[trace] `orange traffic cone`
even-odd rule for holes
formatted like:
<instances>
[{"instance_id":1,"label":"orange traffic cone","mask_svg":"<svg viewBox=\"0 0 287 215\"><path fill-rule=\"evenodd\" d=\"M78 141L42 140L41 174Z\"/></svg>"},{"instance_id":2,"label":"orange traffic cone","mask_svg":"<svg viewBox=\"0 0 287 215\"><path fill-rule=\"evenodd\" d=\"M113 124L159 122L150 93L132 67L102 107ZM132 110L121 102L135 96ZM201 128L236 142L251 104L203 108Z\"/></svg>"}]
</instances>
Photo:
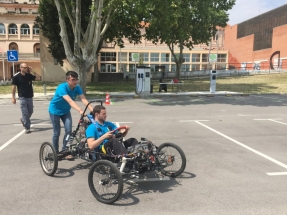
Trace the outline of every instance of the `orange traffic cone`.
<instances>
[{"instance_id":1,"label":"orange traffic cone","mask_svg":"<svg viewBox=\"0 0 287 215\"><path fill-rule=\"evenodd\" d=\"M110 95L108 91L106 94L106 100L105 104L108 105L110 104Z\"/></svg>"}]
</instances>

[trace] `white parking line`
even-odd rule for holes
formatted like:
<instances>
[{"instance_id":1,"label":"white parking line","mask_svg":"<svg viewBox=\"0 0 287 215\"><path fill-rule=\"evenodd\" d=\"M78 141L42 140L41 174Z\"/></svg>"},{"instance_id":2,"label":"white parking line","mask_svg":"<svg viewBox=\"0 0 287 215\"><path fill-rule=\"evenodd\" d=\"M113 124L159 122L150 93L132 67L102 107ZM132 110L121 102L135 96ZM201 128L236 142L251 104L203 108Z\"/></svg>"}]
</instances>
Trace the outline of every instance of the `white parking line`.
<instances>
[{"instance_id":1,"label":"white parking line","mask_svg":"<svg viewBox=\"0 0 287 215\"><path fill-rule=\"evenodd\" d=\"M287 123L285 123L278 121L274 119L253 119L259 121L265 121L263 120L268 121L270 121L275 122L280 124L287 125ZM279 118L279 120L280 120L280 119Z\"/></svg>"},{"instance_id":2,"label":"white parking line","mask_svg":"<svg viewBox=\"0 0 287 215\"><path fill-rule=\"evenodd\" d=\"M0 152L2 150L10 144L24 133L25 133L25 129L19 133L12 138L1 146L0 148ZM31 127L38 126L52 126L52 124L32 124ZM119 128L120 124L121 123L134 123L132 122L115 122L116 126L118 126ZM14 126L24 126L21 124L14 124Z\"/></svg>"},{"instance_id":3,"label":"white parking line","mask_svg":"<svg viewBox=\"0 0 287 215\"><path fill-rule=\"evenodd\" d=\"M199 121L197 122L204 121L202 122L208 121L210 120L180 120L180 122L195 122Z\"/></svg>"},{"instance_id":4,"label":"white parking line","mask_svg":"<svg viewBox=\"0 0 287 215\"><path fill-rule=\"evenodd\" d=\"M52 126L52 124L32 124L31 127L34 126ZM23 124L14 124L14 126L23 126Z\"/></svg>"},{"instance_id":5,"label":"white parking line","mask_svg":"<svg viewBox=\"0 0 287 215\"><path fill-rule=\"evenodd\" d=\"M253 119L258 121L271 120L282 120L282 118L276 118L272 119Z\"/></svg>"},{"instance_id":6,"label":"white parking line","mask_svg":"<svg viewBox=\"0 0 287 215\"><path fill-rule=\"evenodd\" d=\"M238 141L218 131L198 121L194 121L198 124L210 130L227 139L247 149L264 158L286 169L287 169L287 165L275 159L270 157L270 156L264 154ZM267 172L266 174L268 174Z\"/></svg>"},{"instance_id":7,"label":"white parking line","mask_svg":"<svg viewBox=\"0 0 287 215\"><path fill-rule=\"evenodd\" d=\"M1 146L0 148L0 152L2 150L10 144L24 133L25 133L25 129L19 133L12 138ZM30 126L33 127L33 125Z\"/></svg>"},{"instance_id":8,"label":"white parking line","mask_svg":"<svg viewBox=\"0 0 287 215\"><path fill-rule=\"evenodd\" d=\"M267 175L272 176L278 176L287 175L287 172L275 172L273 173L267 173Z\"/></svg>"}]
</instances>

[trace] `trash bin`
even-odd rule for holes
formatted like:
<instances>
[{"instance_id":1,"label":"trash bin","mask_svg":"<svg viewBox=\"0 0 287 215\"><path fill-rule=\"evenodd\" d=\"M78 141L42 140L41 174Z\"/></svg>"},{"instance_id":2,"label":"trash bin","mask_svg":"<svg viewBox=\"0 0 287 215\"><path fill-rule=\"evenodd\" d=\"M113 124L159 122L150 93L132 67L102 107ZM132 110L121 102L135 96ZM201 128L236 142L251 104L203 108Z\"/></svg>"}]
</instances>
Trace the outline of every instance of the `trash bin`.
<instances>
[{"instance_id":1,"label":"trash bin","mask_svg":"<svg viewBox=\"0 0 287 215\"><path fill-rule=\"evenodd\" d=\"M153 93L153 85L151 83L150 88L150 93Z\"/></svg>"}]
</instances>

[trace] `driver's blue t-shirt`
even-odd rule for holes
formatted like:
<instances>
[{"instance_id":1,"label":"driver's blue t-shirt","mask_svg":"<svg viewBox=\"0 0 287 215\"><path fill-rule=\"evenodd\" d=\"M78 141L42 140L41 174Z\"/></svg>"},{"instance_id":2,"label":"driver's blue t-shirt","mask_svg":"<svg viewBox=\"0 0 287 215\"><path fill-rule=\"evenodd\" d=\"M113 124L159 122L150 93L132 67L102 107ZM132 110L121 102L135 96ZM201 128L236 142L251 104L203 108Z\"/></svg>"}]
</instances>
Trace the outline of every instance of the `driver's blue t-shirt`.
<instances>
[{"instance_id":1,"label":"driver's blue t-shirt","mask_svg":"<svg viewBox=\"0 0 287 215\"><path fill-rule=\"evenodd\" d=\"M114 123L107 121L105 121L102 125L95 121L95 123L90 124L86 130L86 137L87 139L92 138L96 139L95 140L99 138L106 133L113 130L117 129L117 127ZM109 140L107 139L105 139L100 145L100 146L95 149L98 150L104 144Z\"/></svg>"},{"instance_id":2,"label":"driver's blue t-shirt","mask_svg":"<svg viewBox=\"0 0 287 215\"><path fill-rule=\"evenodd\" d=\"M78 84L72 91L69 86L67 82L59 84L56 90L53 98L50 103L49 108L49 112L52 114L60 116L66 114L70 112L71 107L69 103L63 98L63 96L68 95L70 96L73 101L75 100L78 95L83 95L83 92L80 86Z\"/></svg>"}]
</instances>

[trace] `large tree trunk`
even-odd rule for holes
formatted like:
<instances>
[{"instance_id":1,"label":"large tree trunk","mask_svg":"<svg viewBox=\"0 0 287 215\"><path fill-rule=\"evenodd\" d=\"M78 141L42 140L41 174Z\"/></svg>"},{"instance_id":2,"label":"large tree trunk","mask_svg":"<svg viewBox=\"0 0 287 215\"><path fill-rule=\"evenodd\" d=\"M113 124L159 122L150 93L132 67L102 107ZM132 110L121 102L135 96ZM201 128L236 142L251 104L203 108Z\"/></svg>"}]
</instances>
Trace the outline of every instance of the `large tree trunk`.
<instances>
[{"instance_id":1,"label":"large tree trunk","mask_svg":"<svg viewBox=\"0 0 287 215\"><path fill-rule=\"evenodd\" d=\"M100 72L98 68L98 60L97 62L94 66L94 71L93 82L99 82L99 72Z\"/></svg>"},{"instance_id":2,"label":"large tree trunk","mask_svg":"<svg viewBox=\"0 0 287 215\"><path fill-rule=\"evenodd\" d=\"M82 89L84 94L86 94L87 77L88 72L91 68L92 67L87 68L85 63L79 63L78 65L73 68L75 68L75 72L77 72L79 76L79 85L80 85Z\"/></svg>"}]
</instances>

